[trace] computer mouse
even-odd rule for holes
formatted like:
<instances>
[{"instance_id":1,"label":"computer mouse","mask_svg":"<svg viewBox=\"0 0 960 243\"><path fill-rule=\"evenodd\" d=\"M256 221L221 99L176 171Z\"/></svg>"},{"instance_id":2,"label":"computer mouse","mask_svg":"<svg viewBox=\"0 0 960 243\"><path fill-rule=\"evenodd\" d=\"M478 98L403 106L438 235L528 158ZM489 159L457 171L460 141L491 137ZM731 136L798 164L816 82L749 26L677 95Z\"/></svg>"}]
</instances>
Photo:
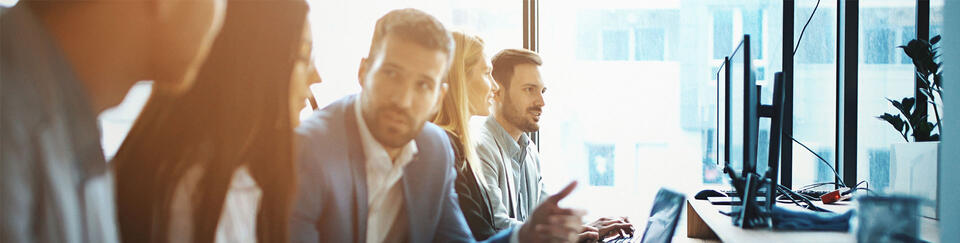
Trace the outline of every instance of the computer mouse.
<instances>
[{"instance_id":1,"label":"computer mouse","mask_svg":"<svg viewBox=\"0 0 960 243\"><path fill-rule=\"evenodd\" d=\"M707 200L708 197L722 197L726 196L726 195L718 191L710 189L706 189L701 191L696 194L695 194L694 198L698 200Z\"/></svg>"}]
</instances>

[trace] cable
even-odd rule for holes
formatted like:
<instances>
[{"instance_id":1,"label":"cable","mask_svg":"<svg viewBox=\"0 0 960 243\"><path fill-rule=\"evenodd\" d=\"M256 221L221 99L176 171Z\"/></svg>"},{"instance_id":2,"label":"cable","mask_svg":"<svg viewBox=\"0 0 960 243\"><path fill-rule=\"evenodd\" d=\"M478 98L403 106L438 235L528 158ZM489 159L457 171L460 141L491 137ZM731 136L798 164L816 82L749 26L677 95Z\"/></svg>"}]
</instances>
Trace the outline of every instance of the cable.
<instances>
[{"instance_id":1,"label":"cable","mask_svg":"<svg viewBox=\"0 0 960 243\"><path fill-rule=\"evenodd\" d=\"M796 205L800 207L804 207L798 203L796 199L795 199L789 194L783 191L785 189L778 187L777 189L778 193L779 191L782 195L779 196L787 196L788 199ZM775 201L782 202L778 197Z\"/></svg>"},{"instance_id":2,"label":"cable","mask_svg":"<svg viewBox=\"0 0 960 243\"><path fill-rule=\"evenodd\" d=\"M839 185L838 183L834 182L823 182L819 183L816 183L808 185L803 186L795 190L807 190L816 188L821 186L830 185Z\"/></svg>"},{"instance_id":3,"label":"cable","mask_svg":"<svg viewBox=\"0 0 960 243\"><path fill-rule=\"evenodd\" d=\"M858 183L849 191L843 194L846 194L844 195L856 192L858 190L862 190L866 191L871 194L878 194L869 188L869 183L865 180ZM866 186L862 188L859 186L862 184L866 184Z\"/></svg>"},{"instance_id":4,"label":"cable","mask_svg":"<svg viewBox=\"0 0 960 243\"><path fill-rule=\"evenodd\" d=\"M807 207L803 207L805 208L813 211L824 212L832 212L832 211L825 209L819 207L814 204L808 199L806 197L796 193L792 191L788 188L782 185L778 184L777 183L778 188L782 189L782 192L789 195L798 196L806 205L807 203Z\"/></svg>"},{"instance_id":5,"label":"cable","mask_svg":"<svg viewBox=\"0 0 960 243\"><path fill-rule=\"evenodd\" d=\"M793 51L793 55L796 55L796 53L798 49L804 33L806 28L809 24L816 12L820 3L820 0L818 0L811 14L808 19L804 25L797 41L795 49Z\"/></svg>"},{"instance_id":6,"label":"cable","mask_svg":"<svg viewBox=\"0 0 960 243\"><path fill-rule=\"evenodd\" d=\"M781 134L788 137L794 142L800 145L808 151L817 157L821 161L828 166L835 175L837 180L840 184L841 186L846 187L847 187L843 181L842 177L839 174L835 168L821 156L808 147L804 144L791 136L791 135L787 134L781 130Z\"/></svg>"}]
</instances>

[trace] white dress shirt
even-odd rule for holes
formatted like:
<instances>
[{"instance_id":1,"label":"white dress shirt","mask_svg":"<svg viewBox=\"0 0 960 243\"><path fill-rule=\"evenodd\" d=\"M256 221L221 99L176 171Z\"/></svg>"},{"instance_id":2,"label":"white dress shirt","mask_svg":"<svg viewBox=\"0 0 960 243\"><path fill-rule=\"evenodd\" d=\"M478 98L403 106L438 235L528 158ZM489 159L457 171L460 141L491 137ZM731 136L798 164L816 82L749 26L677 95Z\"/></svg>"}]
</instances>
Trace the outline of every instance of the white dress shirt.
<instances>
[{"instance_id":1,"label":"white dress shirt","mask_svg":"<svg viewBox=\"0 0 960 243\"><path fill-rule=\"evenodd\" d=\"M261 190L250 174L246 166L237 169L232 176L217 226L215 241L219 243L229 242L234 243L249 243L256 242L256 219L262 194ZM192 218L194 214L191 199L199 197L196 190L204 169L199 166L194 166L187 171L176 187L176 191L172 199L171 208L171 216L168 235L169 242L193 242L193 222Z\"/></svg>"},{"instance_id":2,"label":"white dress shirt","mask_svg":"<svg viewBox=\"0 0 960 243\"><path fill-rule=\"evenodd\" d=\"M413 139L403 147L396 160L392 160L387 152L381 144L375 140L368 128L362 114L359 98L354 107L361 141L365 159L368 199L368 210L366 238L368 242L401 242L406 240L407 235L406 224L406 218L398 220L398 217L403 209L404 197L400 180L403 175L404 167L412 161L417 151L416 143ZM403 230L392 230L395 226Z\"/></svg>"},{"instance_id":3,"label":"white dress shirt","mask_svg":"<svg viewBox=\"0 0 960 243\"><path fill-rule=\"evenodd\" d=\"M244 166L235 171L230 184L220 218L218 222L216 237L216 243L250 243L257 242L256 237L256 229L258 209L261 202L262 192L258 185L249 172L246 166Z\"/></svg>"}]
</instances>

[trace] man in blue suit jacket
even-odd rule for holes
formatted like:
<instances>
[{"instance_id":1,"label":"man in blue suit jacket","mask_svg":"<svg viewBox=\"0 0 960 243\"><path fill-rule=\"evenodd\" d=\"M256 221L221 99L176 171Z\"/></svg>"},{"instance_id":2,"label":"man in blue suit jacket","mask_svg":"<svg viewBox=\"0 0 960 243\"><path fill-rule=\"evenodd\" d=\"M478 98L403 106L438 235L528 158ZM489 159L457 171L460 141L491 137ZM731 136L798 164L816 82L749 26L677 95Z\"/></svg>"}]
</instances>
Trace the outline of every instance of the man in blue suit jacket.
<instances>
[{"instance_id":1,"label":"man in blue suit jacket","mask_svg":"<svg viewBox=\"0 0 960 243\"><path fill-rule=\"evenodd\" d=\"M453 156L449 141L443 130L425 121L433 115L447 87L441 79L448 70L454 46L449 32L432 16L415 9L393 10L377 21L370 52L362 61L358 75L362 90L359 95L349 96L331 104L315 114L297 129L299 141L299 191L291 217L292 241L298 242L472 242L473 238L458 205L453 185L456 175L453 166ZM521 227L505 230L490 238L490 242L561 242L577 238L582 212L557 207L557 202L572 191L575 183L545 201Z\"/></svg>"}]
</instances>

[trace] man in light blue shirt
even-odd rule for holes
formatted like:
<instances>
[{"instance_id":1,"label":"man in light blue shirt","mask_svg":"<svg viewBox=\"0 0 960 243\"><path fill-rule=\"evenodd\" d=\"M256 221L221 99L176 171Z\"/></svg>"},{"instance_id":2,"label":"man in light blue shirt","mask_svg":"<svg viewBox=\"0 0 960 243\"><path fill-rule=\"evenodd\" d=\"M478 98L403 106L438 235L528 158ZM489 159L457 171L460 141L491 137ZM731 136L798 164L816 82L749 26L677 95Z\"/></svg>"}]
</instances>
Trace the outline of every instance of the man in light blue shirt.
<instances>
[{"instance_id":1,"label":"man in light blue shirt","mask_svg":"<svg viewBox=\"0 0 960 243\"><path fill-rule=\"evenodd\" d=\"M500 87L495 96L494 111L478 130L477 154L483 163L482 170L493 209L495 227L501 229L520 224L529 219L530 211L543 202L546 197L541 171L541 159L536 146L526 133L538 131L540 118L545 103L543 98L546 88L538 68L543 63L539 55L531 51L522 49L507 49L500 52L492 58L493 70L492 75ZM626 218L602 218L584 227L586 231L580 236L582 240L599 240L589 236L597 234L601 238L611 232L632 233L633 228Z\"/></svg>"}]
</instances>

